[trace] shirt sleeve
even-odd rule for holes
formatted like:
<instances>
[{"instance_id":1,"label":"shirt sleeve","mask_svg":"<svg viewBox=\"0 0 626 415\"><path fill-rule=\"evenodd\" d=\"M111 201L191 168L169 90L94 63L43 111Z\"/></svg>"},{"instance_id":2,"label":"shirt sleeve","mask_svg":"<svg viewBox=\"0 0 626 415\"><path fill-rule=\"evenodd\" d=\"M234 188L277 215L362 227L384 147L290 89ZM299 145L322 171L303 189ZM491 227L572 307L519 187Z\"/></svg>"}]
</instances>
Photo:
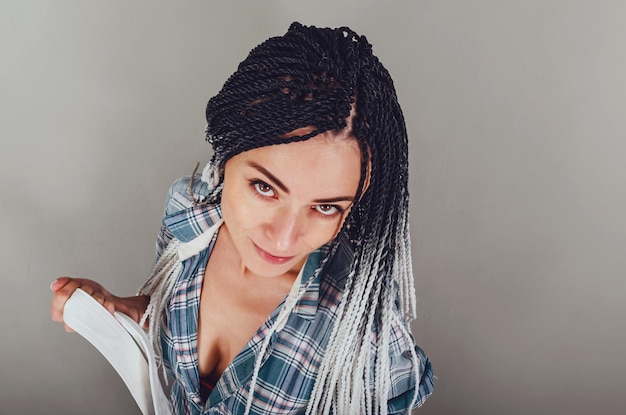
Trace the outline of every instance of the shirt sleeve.
<instances>
[{"instance_id":1,"label":"shirt sleeve","mask_svg":"<svg viewBox=\"0 0 626 415\"><path fill-rule=\"evenodd\" d=\"M167 246L174 236L173 235L166 226L164 221L162 219L159 232L157 236L156 243L156 259L158 260L161 256ZM164 209L163 218L169 214L171 209L170 206L173 194L177 191L181 179L177 179L170 187L167 194L165 205Z\"/></svg>"},{"instance_id":2,"label":"shirt sleeve","mask_svg":"<svg viewBox=\"0 0 626 415\"><path fill-rule=\"evenodd\" d=\"M191 183L191 178L187 176L176 179L170 187L167 194L164 210L163 219L167 216L189 207L193 205L189 191ZM156 252L158 260L169 243L175 237L167 227L163 220L156 240ZM203 192L206 193L204 182L201 182L199 176L194 178L194 195L199 193L201 197Z\"/></svg>"}]
</instances>

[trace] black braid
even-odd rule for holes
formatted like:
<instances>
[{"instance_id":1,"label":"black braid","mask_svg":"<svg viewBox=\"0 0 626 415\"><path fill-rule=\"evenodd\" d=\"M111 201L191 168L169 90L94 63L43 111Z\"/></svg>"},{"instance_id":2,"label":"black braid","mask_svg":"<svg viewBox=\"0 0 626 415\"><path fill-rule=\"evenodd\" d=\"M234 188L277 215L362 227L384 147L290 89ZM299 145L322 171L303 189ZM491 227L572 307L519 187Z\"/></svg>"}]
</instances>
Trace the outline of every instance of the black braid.
<instances>
[{"instance_id":1,"label":"black braid","mask_svg":"<svg viewBox=\"0 0 626 415\"><path fill-rule=\"evenodd\" d=\"M406 128L391 77L375 55L366 38L345 27L336 29L309 27L294 22L285 35L271 38L253 49L216 96L209 101L206 111L207 123L206 137L215 149L211 164L218 172L228 159L242 152L265 146L305 140L325 132L351 128L361 150L362 157L360 193L368 176L369 184L358 197L341 231L354 245L355 257L343 300L345 306L334 330L356 330L359 338L365 339L374 323L382 327L389 323L395 288L413 286L408 241L408 148ZM320 408L336 405L337 385L331 384L329 374L318 382L329 390L330 400L322 403L319 392L309 407L309 412L317 413ZM386 404L383 391L367 392L363 400L375 413ZM412 318L414 297L409 293L400 293L404 313ZM368 350L355 343L355 361L365 360ZM300 128L313 129L305 135L287 135ZM384 377L384 361L376 370L376 376ZM349 310L360 310L358 316ZM339 346L331 341L330 348ZM380 355L386 350L381 344Z\"/></svg>"}]
</instances>

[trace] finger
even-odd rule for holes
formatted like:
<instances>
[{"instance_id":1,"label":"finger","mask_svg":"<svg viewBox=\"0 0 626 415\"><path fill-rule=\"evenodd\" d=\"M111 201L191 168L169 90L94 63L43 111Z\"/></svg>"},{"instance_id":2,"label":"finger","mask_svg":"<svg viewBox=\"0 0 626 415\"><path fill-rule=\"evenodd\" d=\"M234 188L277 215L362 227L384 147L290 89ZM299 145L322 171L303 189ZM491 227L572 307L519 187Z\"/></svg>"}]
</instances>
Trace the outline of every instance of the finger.
<instances>
[{"instance_id":1,"label":"finger","mask_svg":"<svg viewBox=\"0 0 626 415\"><path fill-rule=\"evenodd\" d=\"M91 292L88 294L92 295L92 297L102 305L104 306L105 301L105 297L100 293L94 293L92 289Z\"/></svg>"},{"instance_id":2,"label":"finger","mask_svg":"<svg viewBox=\"0 0 626 415\"><path fill-rule=\"evenodd\" d=\"M93 292L98 292L102 293L105 297L111 295L111 293L107 290L100 284L97 282L90 279L80 278L74 278L74 280L79 282L82 288L83 287L90 287L95 291Z\"/></svg>"},{"instance_id":3,"label":"finger","mask_svg":"<svg viewBox=\"0 0 626 415\"><path fill-rule=\"evenodd\" d=\"M102 294L98 292L91 295L97 301L104 307L112 314L114 313L115 309L115 303L108 299Z\"/></svg>"},{"instance_id":4,"label":"finger","mask_svg":"<svg viewBox=\"0 0 626 415\"><path fill-rule=\"evenodd\" d=\"M103 306L112 314L114 314L115 310L115 306L114 302L106 300L103 302Z\"/></svg>"},{"instance_id":5,"label":"finger","mask_svg":"<svg viewBox=\"0 0 626 415\"><path fill-rule=\"evenodd\" d=\"M69 333L73 333L74 331L73 329L66 324L64 324L65 331Z\"/></svg>"},{"instance_id":6,"label":"finger","mask_svg":"<svg viewBox=\"0 0 626 415\"><path fill-rule=\"evenodd\" d=\"M50 286L50 289L55 292L64 286L70 281L73 280L69 277L60 277L52 282Z\"/></svg>"},{"instance_id":7,"label":"finger","mask_svg":"<svg viewBox=\"0 0 626 415\"><path fill-rule=\"evenodd\" d=\"M78 287L78 283L71 279L62 286L63 287L57 289L54 293L51 304L51 316L53 321L59 322L63 322L63 311L65 304L67 300L71 295Z\"/></svg>"},{"instance_id":8,"label":"finger","mask_svg":"<svg viewBox=\"0 0 626 415\"><path fill-rule=\"evenodd\" d=\"M93 288L94 287L82 285L79 288L89 295L95 298L96 295L98 295L103 296L100 294L96 294L95 291Z\"/></svg>"}]
</instances>

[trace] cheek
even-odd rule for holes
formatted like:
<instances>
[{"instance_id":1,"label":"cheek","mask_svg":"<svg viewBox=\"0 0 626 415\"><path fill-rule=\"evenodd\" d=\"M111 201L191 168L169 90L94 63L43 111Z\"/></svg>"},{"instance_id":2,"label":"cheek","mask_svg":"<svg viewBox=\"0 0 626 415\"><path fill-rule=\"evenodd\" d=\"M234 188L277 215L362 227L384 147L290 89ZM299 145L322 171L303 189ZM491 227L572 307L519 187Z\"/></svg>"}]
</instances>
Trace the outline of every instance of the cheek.
<instances>
[{"instance_id":1,"label":"cheek","mask_svg":"<svg viewBox=\"0 0 626 415\"><path fill-rule=\"evenodd\" d=\"M234 189L232 185L225 184L221 197L221 203L222 215L225 222L230 229L236 229L238 220L236 219L241 216L240 210L242 205L241 203L238 203L238 199L242 198L238 196L236 189Z\"/></svg>"},{"instance_id":2,"label":"cheek","mask_svg":"<svg viewBox=\"0 0 626 415\"><path fill-rule=\"evenodd\" d=\"M229 229L247 230L254 227L264 220L262 217L265 212L257 198L252 195L246 188L240 185L239 187L224 188L222 195L222 199L221 204L223 217Z\"/></svg>"},{"instance_id":3,"label":"cheek","mask_svg":"<svg viewBox=\"0 0 626 415\"><path fill-rule=\"evenodd\" d=\"M315 223L308 235L305 237L307 246L312 250L314 250L328 243L336 237L343 223L343 219L336 221L328 221L328 223Z\"/></svg>"},{"instance_id":4,"label":"cheek","mask_svg":"<svg viewBox=\"0 0 626 415\"><path fill-rule=\"evenodd\" d=\"M232 197L228 194L222 195L222 201L221 205L223 218L229 229L233 230L247 228L246 219L249 215L246 211L245 204L241 203L241 198Z\"/></svg>"}]
</instances>

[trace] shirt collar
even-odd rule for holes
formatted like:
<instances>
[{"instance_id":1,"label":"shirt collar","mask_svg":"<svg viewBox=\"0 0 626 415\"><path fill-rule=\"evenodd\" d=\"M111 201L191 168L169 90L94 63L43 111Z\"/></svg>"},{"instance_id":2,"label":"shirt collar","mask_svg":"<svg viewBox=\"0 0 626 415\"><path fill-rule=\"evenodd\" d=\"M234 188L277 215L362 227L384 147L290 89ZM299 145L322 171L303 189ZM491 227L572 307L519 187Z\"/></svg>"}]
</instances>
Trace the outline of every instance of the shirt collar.
<instances>
[{"instance_id":1,"label":"shirt collar","mask_svg":"<svg viewBox=\"0 0 626 415\"><path fill-rule=\"evenodd\" d=\"M316 315L319 302L321 279L323 274L326 283L332 286L342 292L350 272L351 264L354 257L354 250L352 245L346 237L339 236L338 246L333 255L324 266L323 270L318 271L322 261L326 256L331 248L327 245L323 246L310 254L305 264L302 276L301 285L309 284L307 289L294 308L294 313L305 319L312 320Z\"/></svg>"},{"instance_id":2,"label":"shirt collar","mask_svg":"<svg viewBox=\"0 0 626 415\"><path fill-rule=\"evenodd\" d=\"M184 243L190 242L198 237L222 219L221 206L218 204L203 204L189 207L165 216L163 220L169 231L180 241Z\"/></svg>"}]
</instances>

